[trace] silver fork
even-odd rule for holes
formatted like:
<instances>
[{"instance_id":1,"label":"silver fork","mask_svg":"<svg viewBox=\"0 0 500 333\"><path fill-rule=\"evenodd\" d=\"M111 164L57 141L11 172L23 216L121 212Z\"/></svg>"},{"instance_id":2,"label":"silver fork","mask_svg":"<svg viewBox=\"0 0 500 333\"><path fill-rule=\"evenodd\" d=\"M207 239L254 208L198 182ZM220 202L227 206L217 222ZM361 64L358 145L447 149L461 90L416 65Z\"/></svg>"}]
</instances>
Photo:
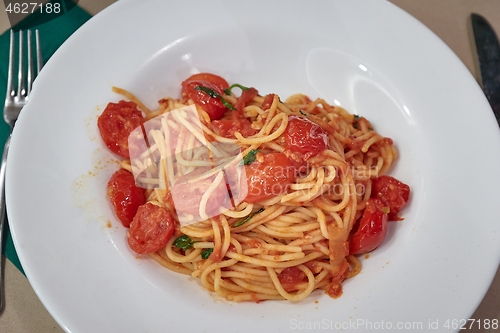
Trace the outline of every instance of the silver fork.
<instances>
[{"instance_id":1,"label":"silver fork","mask_svg":"<svg viewBox=\"0 0 500 333\"><path fill-rule=\"evenodd\" d=\"M4 148L0 170L0 249L3 249L3 232L6 221L5 192L5 180L6 164L12 131L17 120L21 110L27 102L31 91L34 79L41 69L43 65L38 29L35 32L35 61L32 48L33 43L32 38L32 33L29 29L26 34L27 38L26 46L27 50L26 54L27 58L27 70L25 74L25 56L23 31L19 31L18 50L18 59L17 88L14 87L15 65L15 34L11 29L10 36L9 65L8 64L7 90L3 115L6 123L10 126L11 130L6 142ZM0 313L3 309L4 303L3 263L0 263ZM37 62L35 75L35 62Z\"/></svg>"}]
</instances>

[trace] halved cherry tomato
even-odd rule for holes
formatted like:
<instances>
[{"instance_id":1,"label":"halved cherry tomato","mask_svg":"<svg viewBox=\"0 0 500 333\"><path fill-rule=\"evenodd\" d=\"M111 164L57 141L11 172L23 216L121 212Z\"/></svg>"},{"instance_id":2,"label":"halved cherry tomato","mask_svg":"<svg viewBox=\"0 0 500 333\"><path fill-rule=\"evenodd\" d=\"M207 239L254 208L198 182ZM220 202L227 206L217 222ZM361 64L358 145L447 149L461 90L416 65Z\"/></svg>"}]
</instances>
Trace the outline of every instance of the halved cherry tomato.
<instances>
[{"instance_id":1,"label":"halved cherry tomato","mask_svg":"<svg viewBox=\"0 0 500 333\"><path fill-rule=\"evenodd\" d=\"M113 174L108 183L107 188L107 192L116 214L124 226L128 228L136 213L139 206L143 205L146 201L144 190L136 185L133 174L124 169L120 169Z\"/></svg>"},{"instance_id":2,"label":"halved cherry tomato","mask_svg":"<svg viewBox=\"0 0 500 333\"><path fill-rule=\"evenodd\" d=\"M245 201L251 203L256 203L273 197L287 191L289 186L293 183L298 169L295 163L288 158L284 153L271 153L263 155L263 162L258 162L259 158L249 165L245 166L246 175L247 179L248 191Z\"/></svg>"},{"instance_id":3,"label":"halved cherry tomato","mask_svg":"<svg viewBox=\"0 0 500 333\"><path fill-rule=\"evenodd\" d=\"M136 253L141 254L151 253L160 250L168 243L174 232L174 220L171 213L166 209L148 202L138 208L137 212L131 224L127 235L130 248Z\"/></svg>"},{"instance_id":4,"label":"halved cherry tomato","mask_svg":"<svg viewBox=\"0 0 500 333\"><path fill-rule=\"evenodd\" d=\"M113 152L123 157L128 158L130 157L128 148L128 137L134 129L143 124L144 120L142 113L137 109L137 105L135 103L121 100L117 103L109 103L98 119L98 127L102 138L108 148Z\"/></svg>"},{"instance_id":5,"label":"halved cherry tomato","mask_svg":"<svg viewBox=\"0 0 500 333\"><path fill-rule=\"evenodd\" d=\"M221 96L224 94L224 89L229 88L229 85L226 80L219 76L209 73L199 73L191 76L182 82L182 94L193 100L194 103L199 105L204 110L207 112L211 120L221 119L228 108L223 103L221 99L217 97L212 97L203 91L196 88L200 86L205 87L212 90Z\"/></svg>"},{"instance_id":6,"label":"halved cherry tomato","mask_svg":"<svg viewBox=\"0 0 500 333\"><path fill-rule=\"evenodd\" d=\"M328 134L321 126L304 117L294 116L290 116L289 119L288 125L284 132L285 142L285 147L292 152L297 152L303 154L304 160L317 155L328 147Z\"/></svg>"},{"instance_id":7,"label":"halved cherry tomato","mask_svg":"<svg viewBox=\"0 0 500 333\"><path fill-rule=\"evenodd\" d=\"M387 211L388 209L380 199L376 198L370 198L367 203L366 207L362 216L353 230L353 233L349 242L349 254L355 255L367 253L372 251L380 245L384 239L387 231L388 218Z\"/></svg>"},{"instance_id":8,"label":"halved cherry tomato","mask_svg":"<svg viewBox=\"0 0 500 333\"><path fill-rule=\"evenodd\" d=\"M233 110L231 115L231 119L226 119L214 120L212 123L217 130L218 134L224 137L230 138L234 138L234 133L239 132L244 137L248 137L255 134L257 132L251 125L250 121L242 115L237 111Z\"/></svg>"},{"instance_id":9,"label":"halved cherry tomato","mask_svg":"<svg viewBox=\"0 0 500 333\"><path fill-rule=\"evenodd\" d=\"M200 204L203 196L214 181L217 175L214 175L207 178L198 179L201 174L210 171L210 168L203 168L199 167L194 171L183 176L178 179L171 189L171 193L175 208L178 214L184 213L199 216ZM216 213L220 207L224 205L229 197L225 179L223 179L210 195L206 204L205 213L210 216Z\"/></svg>"},{"instance_id":10,"label":"halved cherry tomato","mask_svg":"<svg viewBox=\"0 0 500 333\"><path fill-rule=\"evenodd\" d=\"M190 81L203 81L208 82L219 90L217 91L223 94L225 89L229 88L229 85L227 81L223 78L217 75L210 73L197 73L199 74L194 74L182 82L183 87L185 85L184 84Z\"/></svg>"},{"instance_id":11,"label":"halved cherry tomato","mask_svg":"<svg viewBox=\"0 0 500 333\"><path fill-rule=\"evenodd\" d=\"M407 204L410 194L410 188L409 186L390 176L382 176L372 180L372 192L371 197L379 198L390 210L388 217L389 221L396 221L403 219L398 216L399 211Z\"/></svg>"}]
</instances>

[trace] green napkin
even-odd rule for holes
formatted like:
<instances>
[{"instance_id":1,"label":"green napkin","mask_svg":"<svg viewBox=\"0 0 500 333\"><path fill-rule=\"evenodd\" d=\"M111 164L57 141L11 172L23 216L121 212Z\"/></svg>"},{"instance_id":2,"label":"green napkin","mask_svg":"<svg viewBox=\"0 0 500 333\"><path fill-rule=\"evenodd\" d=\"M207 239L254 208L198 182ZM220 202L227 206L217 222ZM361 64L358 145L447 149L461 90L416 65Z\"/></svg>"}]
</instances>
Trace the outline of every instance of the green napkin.
<instances>
[{"instance_id":1,"label":"green napkin","mask_svg":"<svg viewBox=\"0 0 500 333\"><path fill-rule=\"evenodd\" d=\"M50 57L64 41L84 23L92 16L77 6L65 14L49 22L45 22L44 18L38 13L34 13L19 23L16 27L22 26L24 21L29 21L30 26L34 26L34 22L41 24L34 28L39 30L42 49L42 53L45 63ZM0 93L1 101L5 101L8 65L8 61L10 34L10 29L0 36ZM24 271L21 265L15 249L9 227L7 222L4 231L4 248L0 250L24 275ZM0 120L0 144L3 150L4 144L9 134L10 128L4 121ZM38 221L30 221L34 224Z\"/></svg>"}]
</instances>

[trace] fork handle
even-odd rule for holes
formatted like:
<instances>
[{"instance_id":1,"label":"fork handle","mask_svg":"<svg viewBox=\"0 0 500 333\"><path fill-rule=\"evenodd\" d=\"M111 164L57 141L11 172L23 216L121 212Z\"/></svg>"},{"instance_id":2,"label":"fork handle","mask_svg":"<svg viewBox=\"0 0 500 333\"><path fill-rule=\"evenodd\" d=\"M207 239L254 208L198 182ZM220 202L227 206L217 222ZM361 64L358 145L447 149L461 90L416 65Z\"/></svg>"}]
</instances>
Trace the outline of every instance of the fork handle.
<instances>
[{"instance_id":1,"label":"fork handle","mask_svg":"<svg viewBox=\"0 0 500 333\"><path fill-rule=\"evenodd\" d=\"M4 147L0 169L0 253L3 248L4 233L6 221L7 221L6 214L5 186L5 182L6 166L8 151L10 146L11 134L9 134ZM3 310L4 306L4 297L5 299L4 290L5 290L4 281L3 263L0 260L0 314ZM0 255L0 258L3 262L3 257L2 259Z\"/></svg>"}]
</instances>

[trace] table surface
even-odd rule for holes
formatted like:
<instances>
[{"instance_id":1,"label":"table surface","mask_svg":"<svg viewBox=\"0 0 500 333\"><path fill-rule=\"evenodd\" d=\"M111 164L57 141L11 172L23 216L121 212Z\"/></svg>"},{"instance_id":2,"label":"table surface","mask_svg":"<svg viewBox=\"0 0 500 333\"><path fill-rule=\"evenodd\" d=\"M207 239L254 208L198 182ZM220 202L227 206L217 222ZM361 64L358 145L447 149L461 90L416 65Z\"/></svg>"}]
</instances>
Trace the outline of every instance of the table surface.
<instances>
[{"instance_id":1,"label":"table surface","mask_svg":"<svg viewBox=\"0 0 500 333\"><path fill-rule=\"evenodd\" d=\"M409 13L424 24L445 42L458 56L476 78L478 78L478 70L475 65L469 29L469 19L470 13L475 12L485 16L500 35L500 0L391 0L390 1ZM54 320L40 302L24 275L18 271L15 266L3 257L5 265L5 296L6 306L0 317L0 332L20 333L43 332L65 332ZM490 288L472 318L482 321L486 319L500 319L500 270L496 275ZM80 0L79 5L93 15L94 15L111 4L116 0ZM0 2L0 33L4 32L9 26L3 2ZM479 329L475 326L467 332L493 332L493 330Z\"/></svg>"}]
</instances>

